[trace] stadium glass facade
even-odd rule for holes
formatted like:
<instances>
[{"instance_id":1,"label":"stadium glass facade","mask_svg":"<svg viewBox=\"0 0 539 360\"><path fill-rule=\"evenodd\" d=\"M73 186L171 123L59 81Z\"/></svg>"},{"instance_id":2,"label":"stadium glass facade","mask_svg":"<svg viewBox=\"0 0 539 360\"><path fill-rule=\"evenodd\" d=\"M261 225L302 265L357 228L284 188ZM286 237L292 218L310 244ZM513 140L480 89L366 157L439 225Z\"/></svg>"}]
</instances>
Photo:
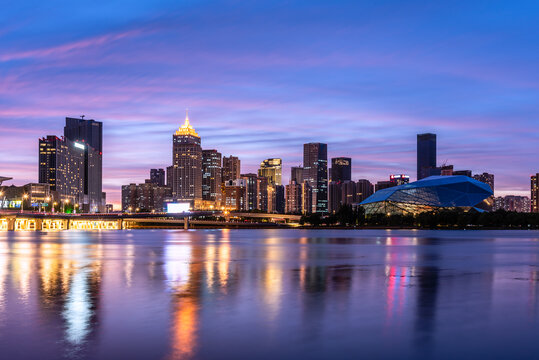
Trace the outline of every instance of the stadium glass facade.
<instances>
[{"instance_id":1,"label":"stadium glass facade","mask_svg":"<svg viewBox=\"0 0 539 360\"><path fill-rule=\"evenodd\" d=\"M394 215L414 215L423 212L444 209L462 208L466 211L476 207L486 199L493 194L492 190L489 185L478 181L466 176L432 176L415 182L381 190L375 193L361 203L364 208L367 215L379 214Z\"/></svg>"}]
</instances>

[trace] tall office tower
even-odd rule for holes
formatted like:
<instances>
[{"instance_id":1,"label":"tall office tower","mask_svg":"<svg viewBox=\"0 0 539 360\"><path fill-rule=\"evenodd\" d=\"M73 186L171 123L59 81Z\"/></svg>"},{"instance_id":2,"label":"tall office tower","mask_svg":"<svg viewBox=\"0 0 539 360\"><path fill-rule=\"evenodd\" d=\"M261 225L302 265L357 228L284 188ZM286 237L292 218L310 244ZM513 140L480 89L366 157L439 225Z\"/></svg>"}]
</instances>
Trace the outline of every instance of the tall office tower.
<instances>
[{"instance_id":1,"label":"tall office tower","mask_svg":"<svg viewBox=\"0 0 539 360\"><path fill-rule=\"evenodd\" d=\"M291 167L291 174L290 181L296 181L297 183L298 184L302 184L304 180L303 171L304 173L304 168L299 166L294 166L296 167Z\"/></svg>"},{"instance_id":2,"label":"tall office tower","mask_svg":"<svg viewBox=\"0 0 539 360\"><path fill-rule=\"evenodd\" d=\"M85 154L85 145L82 143L75 143L64 138L50 135L39 140L39 182L43 184L49 184L52 191L58 194L59 198L58 200L64 202L68 201L80 207L83 203L84 197L84 188L85 170L84 166Z\"/></svg>"},{"instance_id":3,"label":"tall office tower","mask_svg":"<svg viewBox=\"0 0 539 360\"><path fill-rule=\"evenodd\" d=\"M67 117L64 129L64 137L69 141L73 142L75 146L84 151L84 177L82 206L85 211L93 213L96 212L103 212L105 204L102 197L103 193L102 188L102 158L103 144L102 140L103 130L103 124L94 120L87 120Z\"/></svg>"},{"instance_id":4,"label":"tall office tower","mask_svg":"<svg viewBox=\"0 0 539 360\"><path fill-rule=\"evenodd\" d=\"M361 202L374 193L374 187L372 183L369 180L365 179L359 179L356 183L356 202Z\"/></svg>"},{"instance_id":5,"label":"tall office tower","mask_svg":"<svg viewBox=\"0 0 539 360\"><path fill-rule=\"evenodd\" d=\"M279 158L272 158L261 161L260 168L258 171L258 175L262 177L266 177L270 184L278 185L282 185L282 160Z\"/></svg>"},{"instance_id":6,"label":"tall office tower","mask_svg":"<svg viewBox=\"0 0 539 360\"><path fill-rule=\"evenodd\" d=\"M436 169L436 134L428 133L423 134L417 134L417 179L419 180L428 176L435 175Z\"/></svg>"},{"instance_id":7,"label":"tall office tower","mask_svg":"<svg viewBox=\"0 0 539 360\"><path fill-rule=\"evenodd\" d=\"M535 213L539 213L539 173L535 173L537 174L531 176L531 204L530 208L531 212Z\"/></svg>"},{"instance_id":8,"label":"tall office tower","mask_svg":"<svg viewBox=\"0 0 539 360\"><path fill-rule=\"evenodd\" d=\"M302 185L295 180L291 180L289 184L285 186L285 213L297 214L302 213Z\"/></svg>"},{"instance_id":9,"label":"tall office tower","mask_svg":"<svg viewBox=\"0 0 539 360\"><path fill-rule=\"evenodd\" d=\"M258 177L256 174L251 173L247 174L243 174L239 177L245 181L245 197L244 206L245 210L249 211L256 210L257 208L258 183L257 181Z\"/></svg>"},{"instance_id":10,"label":"tall office tower","mask_svg":"<svg viewBox=\"0 0 539 360\"><path fill-rule=\"evenodd\" d=\"M150 172L150 182L153 184L160 186L165 186L165 170L161 168L159 169L151 169Z\"/></svg>"},{"instance_id":11,"label":"tall office tower","mask_svg":"<svg viewBox=\"0 0 539 360\"><path fill-rule=\"evenodd\" d=\"M271 209L276 213L277 213L281 214L285 212L285 186L283 185L275 185L274 188L274 205Z\"/></svg>"},{"instance_id":12,"label":"tall office tower","mask_svg":"<svg viewBox=\"0 0 539 360\"><path fill-rule=\"evenodd\" d=\"M328 188L327 169L327 144L317 143L304 144L304 162L303 166L304 170L304 180L310 185L312 193L312 212L325 213L328 211L328 203L327 192Z\"/></svg>"},{"instance_id":13,"label":"tall office tower","mask_svg":"<svg viewBox=\"0 0 539 360\"><path fill-rule=\"evenodd\" d=\"M328 185L328 210L330 213L334 213L340 209L342 202L342 182L335 181L331 181Z\"/></svg>"},{"instance_id":14,"label":"tall office tower","mask_svg":"<svg viewBox=\"0 0 539 360\"><path fill-rule=\"evenodd\" d=\"M331 158L331 181L338 182L349 181L351 180L352 162L351 158L343 157L336 158Z\"/></svg>"},{"instance_id":15,"label":"tall office tower","mask_svg":"<svg viewBox=\"0 0 539 360\"><path fill-rule=\"evenodd\" d=\"M234 156L227 157L223 157L222 174L222 181L225 182L231 180L235 180L240 178L241 170L241 162L239 158Z\"/></svg>"},{"instance_id":16,"label":"tall office tower","mask_svg":"<svg viewBox=\"0 0 539 360\"><path fill-rule=\"evenodd\" d=\"M201 138L190 124L188 115L186 114L185 122L173 135L173 162L170 176L167 173L167 177L171 182L170 186L174 200L190 200L194 202L202 199L202 157Z\"/></svg>"},{"instance_id":17,"label":"tall office tower","mask_svg":"<svg viewBox=\"0 0 539 360\"><path fill-rule=\"evenodd\" d=\"M221 163L221 153L213 149L211 150L202 150L202 199L204 200L215 201L220 203L221 199L221 185L222 181L221 178L222 174Z\"/></svg>"},{"instance_id":18,"label":"tall office tower","mask_svg":"<svg viewBox=\"0 0 539 360\"><path fill-rule=\"evenodd\" d=\"M268 190L269 186L268 182L268 178L259 176L257 179L257 205L256 209L263 212L268 212Z\"/></svg>"}]
</instances>

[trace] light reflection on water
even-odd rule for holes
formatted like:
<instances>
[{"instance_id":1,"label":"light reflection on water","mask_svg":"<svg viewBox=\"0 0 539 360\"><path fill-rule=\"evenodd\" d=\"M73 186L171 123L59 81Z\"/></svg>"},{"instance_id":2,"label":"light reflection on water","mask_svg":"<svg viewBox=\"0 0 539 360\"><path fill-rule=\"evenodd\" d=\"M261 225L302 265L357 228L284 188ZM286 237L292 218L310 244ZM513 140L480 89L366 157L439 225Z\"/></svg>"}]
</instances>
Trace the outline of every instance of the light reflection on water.
<instances>
[{"instance_id":1,"label":"light reflection on water","mask_svg":"<svg viewBox=\"0 0 539 360\"><path fill-rule=\"evenodd\" d=\"M539 232L336 231L268 230L223 230L167 231L144 231L29 233L0 233L0 346L3 358L53 359L64 358L196 359L253 358L260 359L391 358L531 358L539 349L535 336L539 328Z\"/></svg>"}]
</instances>

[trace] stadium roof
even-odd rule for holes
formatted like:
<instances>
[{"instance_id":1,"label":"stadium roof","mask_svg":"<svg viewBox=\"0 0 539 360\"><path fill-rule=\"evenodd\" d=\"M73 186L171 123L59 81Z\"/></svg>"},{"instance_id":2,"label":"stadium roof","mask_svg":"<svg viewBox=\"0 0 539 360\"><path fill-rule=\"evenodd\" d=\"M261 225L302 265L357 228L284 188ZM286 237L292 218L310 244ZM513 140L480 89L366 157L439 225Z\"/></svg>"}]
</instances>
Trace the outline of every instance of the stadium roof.
<instances>
[{"instance_id":1,"label":"stadium roof","mask_svg":"<svg viewBox=\"0 0 539 360\"><path fill-rule=\"evenodd\" d=\"M433 176L411 183L384 189L378 191L363 201L360 205L365 205L384 201L401 203L418 204L436 207L472 207L478 204L486 198L494 194L489 185L463 175L458 176Z\"/></svg>"}]
</instances>

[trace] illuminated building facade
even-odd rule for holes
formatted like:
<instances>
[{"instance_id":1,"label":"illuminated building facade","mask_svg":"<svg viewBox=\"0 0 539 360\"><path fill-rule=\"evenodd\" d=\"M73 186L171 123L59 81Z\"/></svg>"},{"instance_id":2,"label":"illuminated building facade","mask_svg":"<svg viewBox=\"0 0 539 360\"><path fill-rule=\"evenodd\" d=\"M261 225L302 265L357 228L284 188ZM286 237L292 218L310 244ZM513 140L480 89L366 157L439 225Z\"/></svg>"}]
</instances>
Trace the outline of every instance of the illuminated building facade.
<instances>
[{"instance_id":1,"label":"illuminated building facade","mask_svg":"<svg viewBox=\"0 0 539 360\"><path fill-rule=\"evenodd\" d=\"M524 212L522 213L530 212L530 198L526 196L508 195L504 197L496 197L494 200L494 210L502 210L516 212Z\"/></svg>"},{"instance_id":2,"label":"illuminated building facade","mask_svg":"<svg viewBox=\"0 0 539 360\"><path fill-rule=\"evenodd\" d=\"M222 183L221 178L222 174L221 161L221 154L216 150L202 150L202 199L215 202L218 204L221 202L221 187Z\"/></svg>"},{"instance_id":3,"label":"illuminated building facade","mask_svg":"<svg viewBox=\"0 0 539 360\"><path fill-rule=\"evenodd\" d=\"M127 212L162 212L166 211L166 206L167 200L170 200L172 196L171 189L167 187L157 185L151 182L151 178L145 181L145 183L137 184L132 183L132 184L122 186L122 211Z\"/></svg>"},{"instance_id":4,"label":"illuminated building facade","mask_svg":"<svg viewBox=\"0 0 539 360\"><path fill-rule=\"evenodd\" d=\"M338 157L331 159L331 181L338 182L351 181L352 163L352 159L347 157Z\"/></svg>"},{"instance_id":5,"label":"illuminated building facade","mask_svg":"<svg viewBox=\"0 0 539 360\"><path fill-rule=\"evenodd\" d=\"M263 212L267 212L268 208L268 178L258 176L257 174L250 173L248 174L242 174L241 177L245 182L245 194L244 209L248 211L259 210Z\"/></svg>"},{"instance_id":6,"label":"illuminated building facade","mask_svg":"<svg viewBox=\"0 0 539 360\"><path fill-rule=\"evenodd\" d=\"M537 174L531 176L531 212L535 213L539 213L539 173L535 173Z\"/></svg>"},{"instance_id":7,"label":"illuminated building facade","mask_svg":"<svg viewBox=\"0 0 539 360\"><path fill-rule=\"evenodd\" d=\"M190 124L188 115L186 114L185 122L173 135L173 163L171 167L167 168L168 172L167 177L167 184L171 189L174 200L189 200L196 201L202 199L202 157L201 138Z\"/></svg>"},{"instance_id":8,"label":"illuminated building facade","mask_svg":"<svg viewBox=\"0 0 539 360\"><path fill-rule=\"evenodd\" d=\"M236 211L245 210L245 196L246 184L245 180L241 179L237 179L235 180L229 180L225 182L222 188L222 205L226 210L231 211Z\"/></svg>"},{"instance_id":9,"label":"illuminated building facade","mask_svg":"<svg viewBox=\"0 0 539 360\"><path fill-rule=\"evenodd\" d=\"M285 209L286 213L295 214L303 213L302 208L302 185L298 183L294 180L291 180L289 184L285 186L285 197L286 201Z\"/></svg>"},{"instance_id":10,"label":"illuminated building facade","mask_svg":"<svg viewBox=\"0 0 539 360\"><path fill-rule=\"evenodd\" d=\"M319 143L309 143L304 145L304 150L303 173L304 179L310 186L312 193L312 208L311 212L324 213L328 212L328 194L327 196L328 184L327 157L327 144Z\"/></svg>"},{"instance_id":11,"label":"illuminated building facade","mask_svg":"<svg viewBox=\"0 0 539 360\"><path fill-rule=\"evenodd\" d=\"M222 170L222 183L230 180L235 180L240 178L241 170L241 162L239 158L234 156L227 157L223 157Z\"/></svg>"},{"instance_id":12,"label":"illuminated building facade","mask_svg":"<svg viewBox=\"0 0 539 360\"><path fill-rule=\"evenodd\" d=\"M411 183L393 187L381 190L375 193L360 204L364 207L366 215L380 214L391 215L414 215L422 212L439 210L445 208L461 208L465 210L469 210L475 207L493 194L490 186L471 178L464 176L433 176Z\"/></svg>"},{"instance_id":13,"label":"illuminated building facade","mask_svg":"<svg viewBox=\"0 0 539 360\"><path fill-rule=\"evenodd\" d=\"M260 168L257 173L260 177L264 177L268 179L268 183L278 185L282 185L282 159L278 158L272 158L261 161Z\"/></svg>"}]
</instances>

